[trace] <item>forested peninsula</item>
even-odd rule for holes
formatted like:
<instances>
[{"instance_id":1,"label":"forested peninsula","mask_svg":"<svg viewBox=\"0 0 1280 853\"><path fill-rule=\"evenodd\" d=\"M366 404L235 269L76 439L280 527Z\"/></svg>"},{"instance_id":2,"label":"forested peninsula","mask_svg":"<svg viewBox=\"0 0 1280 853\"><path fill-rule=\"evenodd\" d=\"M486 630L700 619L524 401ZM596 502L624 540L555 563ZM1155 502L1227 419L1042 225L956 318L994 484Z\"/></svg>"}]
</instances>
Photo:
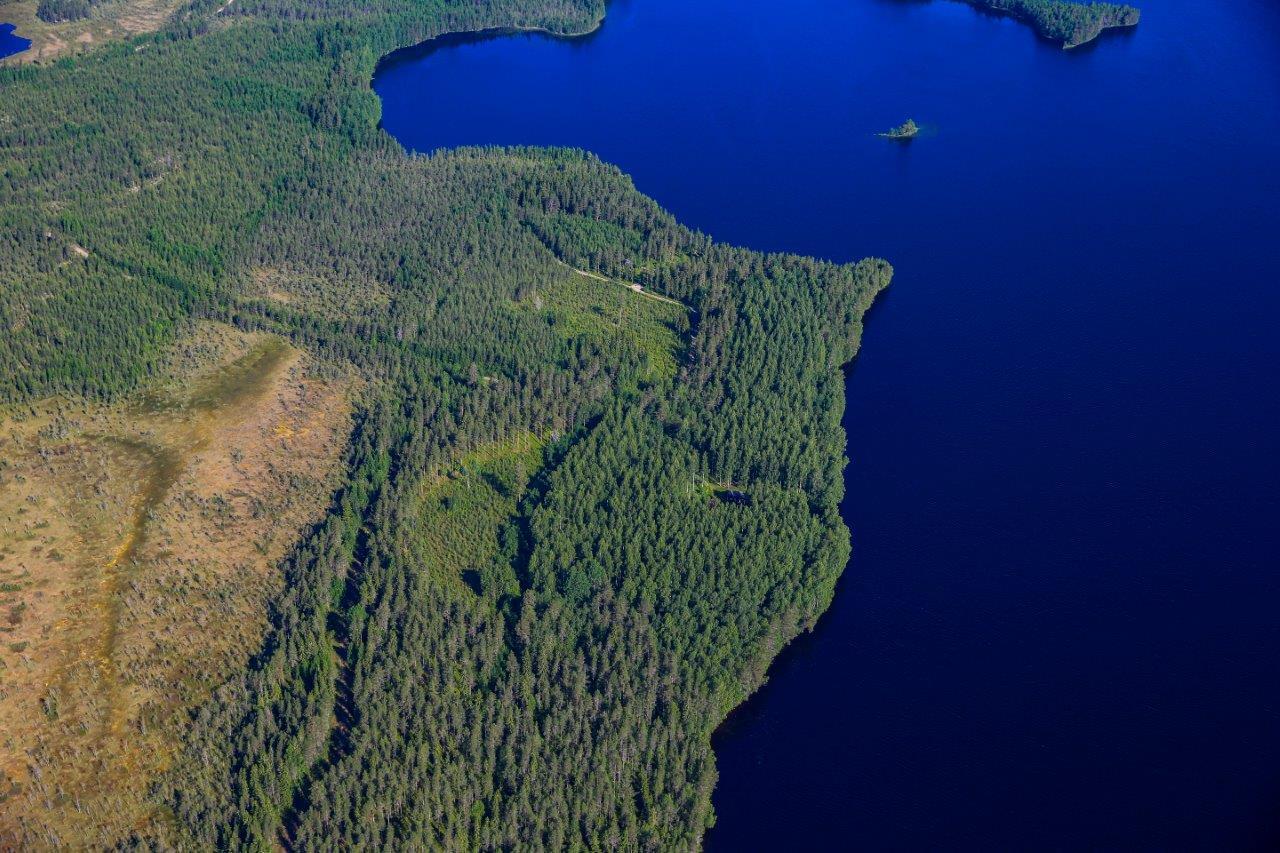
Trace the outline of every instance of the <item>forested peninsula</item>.
<instances>
[{"instance_id":1,"label":"forested peninsula","mask_svg":"<svg viewBox=\"0 0 1280 853\"><path fill-rule=\"evenodd\" d=\"M1009 15L1029 22L1042 37L1061 43L1067 50L1095 40L1105 29L1136 26L1140 19L1140 10L1132 6L1102 2L1079 3L1062 0L963 0L976 7Z\"/></svg>"},{"instance_id":2,"label":"forested peninsula","mask_svg":"<svg viewBox=\"0 0 1280 853\"><path fill-rule=\"evenodd\" d=\"M843 368L856 354L865 312L892 272L880 259L844 265L725 246L678 224L616 169L576 150L468 149L412 157L378 127L379 103L369 84L380 56L446 33L515 26L579 33L602 20L603 0L195 0L157 30L53 63L0 68L0 597L0 847L690 849L712 822L713 729L758 686L777 651L826 610L851 548L839 511L845 457Z\"/></svg>"}]
</instances>

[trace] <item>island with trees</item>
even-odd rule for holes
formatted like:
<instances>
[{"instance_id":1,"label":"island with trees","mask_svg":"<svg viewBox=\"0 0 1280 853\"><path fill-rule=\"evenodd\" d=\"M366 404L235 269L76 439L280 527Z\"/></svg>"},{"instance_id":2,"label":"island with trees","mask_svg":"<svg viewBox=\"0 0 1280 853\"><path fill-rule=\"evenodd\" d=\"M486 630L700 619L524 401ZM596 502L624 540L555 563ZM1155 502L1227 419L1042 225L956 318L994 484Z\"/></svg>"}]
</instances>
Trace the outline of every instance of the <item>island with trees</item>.
<instances>
[{"instance_id":1,"label":"island with trees","mask_svg":"<svg viewBox=\"0 0 1280 853\"><path fill-rule=\"evenodd\" d=\"M887 131L879 133L878 135L885 138L902 141L908 141L916 137L919 133L919 127L914 120L909 118L902 124Z\"/></svg>"},{"instance_id":2,"label":"island with trees","mask_svg":"<svg viewBox=\"0 0 1280 853\"><path fill-rule=\"evenodd\" d=\"M1067 49L1077 47L1096 39L1105 29L1137 26L1140 19L1140 10L1132 6L1105 2L1078 3L1061 0L964 0L970 4L979 8L1009 15L1030 23L1041 37L1060 43Z\"/></svg>"}]
</instances>

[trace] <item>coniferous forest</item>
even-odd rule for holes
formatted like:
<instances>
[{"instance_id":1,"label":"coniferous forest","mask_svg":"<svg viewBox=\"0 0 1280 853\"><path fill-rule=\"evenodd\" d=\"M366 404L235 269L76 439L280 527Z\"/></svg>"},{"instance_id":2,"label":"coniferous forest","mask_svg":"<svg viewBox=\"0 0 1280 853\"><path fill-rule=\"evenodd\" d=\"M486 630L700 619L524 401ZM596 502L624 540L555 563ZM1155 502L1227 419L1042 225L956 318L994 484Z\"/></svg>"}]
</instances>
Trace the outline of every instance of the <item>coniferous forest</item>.
<instances>
[{"instance_id":1,"label":"coniferous forest","mask_svg":"<svg viewBox=\"0 0 1280 853\"><path fill-rule=\"evenodd\" d=\"M144 393L174 347L207 322L283 339L332 371L360 377L340 485L277 569L284 578L248 657L161 724L175 747L168 769L147 781L146 819L125 834L96 834L96 844L183 849L690 849L712 822L713 728L760 683L773 656L826 609L851 548L839 511L845 457L843 371L857 351L863 314L892 274L883 260L840 265L725 246L679 225L616 169L579 150L467 149L413 157L378 128L379 102L368 86L380 56L444 33L510 25L580 32L601 20L603 0L239 0L233 5L195 0L158 33L43 66L0 68L0 397L11 410L52 398L104 406ZM0 805L0 846L60 846L65 830ZM282 282L289 299L261 286L265 274ZM58 779L43 778L44 797L58 800Z\"/></svg>"},{"instance_id":2,"label":"coniferous forest","mask_svg":"<svg viewBox=\"0 0 1280 853\"><path fill-rule=\"evenodd\" d=\"M1130 5L1095 1L1079 3L1062 0L967 0L971 5L1016 17L1030 23L1042 37L1060 43L1067 48L1075 47L1094 40L1107 28L1136 26L1140 19L1140 10Z\"/></svg>"}]
</instances>

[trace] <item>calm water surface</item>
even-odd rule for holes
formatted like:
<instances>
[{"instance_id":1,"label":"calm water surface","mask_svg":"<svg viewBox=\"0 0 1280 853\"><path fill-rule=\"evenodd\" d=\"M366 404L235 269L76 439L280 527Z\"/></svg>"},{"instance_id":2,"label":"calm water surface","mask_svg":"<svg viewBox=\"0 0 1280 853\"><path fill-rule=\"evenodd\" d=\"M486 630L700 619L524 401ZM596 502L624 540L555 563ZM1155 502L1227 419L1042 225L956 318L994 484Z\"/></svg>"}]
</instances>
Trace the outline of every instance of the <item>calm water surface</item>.
<instances>
[{"instance_id":1,"label":"calm water surface","mask_svg":"<svg viewBox=\"0 0 1280 853\"><path fill-rule=\"evenodd\" d=\"M712 850L829 846L880 849L1262 848L1280 844L1280 167L1280 8L1268 0L1144 0L1141 28L1068 53L1040 41L1022 25L943 0L617 0L598 35L570 43L523 35L460 45L386 67L376 81L387 129L410 148L525 143L585 147L620 166L683 221L727 241L842 260L880 254L896 265L895 284L870 315L862 354L848 377L848 519L856 551L830 614L776 664L770 684L721 729ZM913 116L928 134L905 147L872 135Z\"/></svg>"},{"instance_id":2,"label":"calm water surface","mask_svg":"<svg viewBox=\"0 0 1280 853\"><path fill-rule=\"evenodd\" d=\"M31 41L15 34L15 25L0 22L0 59L24 51L30 47Z\"/></svg>"}]
</instances>

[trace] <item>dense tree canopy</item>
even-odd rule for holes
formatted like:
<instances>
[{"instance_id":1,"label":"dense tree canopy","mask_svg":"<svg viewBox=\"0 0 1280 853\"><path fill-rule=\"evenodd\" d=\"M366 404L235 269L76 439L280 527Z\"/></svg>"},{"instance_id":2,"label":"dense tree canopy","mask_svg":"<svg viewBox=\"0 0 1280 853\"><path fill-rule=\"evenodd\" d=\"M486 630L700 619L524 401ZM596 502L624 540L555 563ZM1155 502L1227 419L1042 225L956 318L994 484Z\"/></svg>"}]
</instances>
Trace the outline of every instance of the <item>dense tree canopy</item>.
<instances>
[{"instance_id":1,"label":"dense tree canopy","mask_svg":"<svg viewBox=\"0 0 1280 853\"><path fill-rule=\"evenodd\" d=\"M144 385L164 351L200 317L273 333L367 380L342 490L282 567L288 580L259 653L188 721L182 758L154 790L159 821L132 840L191 847L566 848L684 849L697 844L711 820L712 729L759 684L773 655L826 608L850 550L839 512L844 456L842 368L856 353L863 314L892 273L882 260L843 265L728 247L680 226L616 169L576 150L474 149L411 157L377 128L379 104L367 85L380 55L442 32L514 24L578 31L603 14L597 0L491 0L479 2L240 0L224 14L197 0L161 35L48 67L0 70L0 323L0 394L12 403L52 394L114 399Z\"/></svg>"},{"instance_id":2,"label":"dense tree canopy","mask_svg":"<svg viewBox=\"0 0 1280 853\"><path fill-rule=\"evenodd\" d=\"M1105 28L1137 25L1141 12L1133 6L1104 2L1067 2L1063 0L966 0L973 5L1013 15L1029 21L1043 37L1060 42L1067 47L1073 47L1094 40Z\"/></svg>"}]
</instances>

